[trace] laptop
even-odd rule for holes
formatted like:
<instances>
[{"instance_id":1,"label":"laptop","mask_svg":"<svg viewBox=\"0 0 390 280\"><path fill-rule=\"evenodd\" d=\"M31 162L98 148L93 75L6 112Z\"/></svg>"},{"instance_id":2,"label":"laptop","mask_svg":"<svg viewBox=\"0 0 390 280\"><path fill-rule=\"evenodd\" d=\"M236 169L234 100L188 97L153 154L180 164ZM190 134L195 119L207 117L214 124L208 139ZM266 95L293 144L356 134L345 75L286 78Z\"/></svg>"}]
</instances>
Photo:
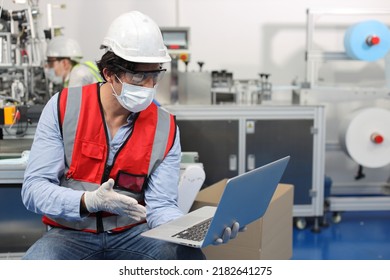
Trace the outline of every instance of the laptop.
<instances>
[{"instance_id":1,"label":"laptop","mask_svg":"<svg viewBox=\"0 0 390 280\"><path fill-rule=\"evenodd\" d=\"M232 178L228 180L220 200L218 206L205 206L189 213L179 218L144 232L140 235L197 248L203 248L213 243L217 238L221 237L226 226L231 226L235 222L239 222L240 227L247 225L263 216L266 211L279 182L287 166L290 156L288 156L275 161ZM194 233L200 228L201 233Z\"/></svg>"}]
</instances>

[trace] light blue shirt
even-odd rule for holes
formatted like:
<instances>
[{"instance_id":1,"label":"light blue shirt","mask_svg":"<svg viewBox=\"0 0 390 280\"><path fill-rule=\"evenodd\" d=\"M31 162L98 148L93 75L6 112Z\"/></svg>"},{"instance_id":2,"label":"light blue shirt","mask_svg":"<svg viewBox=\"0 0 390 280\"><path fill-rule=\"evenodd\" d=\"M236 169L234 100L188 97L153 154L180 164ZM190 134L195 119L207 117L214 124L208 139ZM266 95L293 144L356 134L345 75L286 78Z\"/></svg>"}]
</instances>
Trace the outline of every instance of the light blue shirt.
<instances>
[{"instance_id":1,"label":"light blue shirt","mask_svg":"<svg viewBox=\"0 0 390 280\"><path fill-rule=\"evenodd\" d=\"M24 176L24 181L21 194L23 202L27 209L36 213L71 220L81 220L80 211L80 203L83 192L60 186L60 179L64 175L65 165L64 146L59 127L57 107L58 94L55 94L48 102L42 112L35 134ZM145 200L147 212L147 220L149 227L154 227L183 215L177 205L178 187L180 172L181 148L180 143L179 130L177 130L175 141L173 146L163 161L150 177L145 193ZM127 124L120 128L113 139L109 139L109 164L113 159L115 154L133 129L133 119L130 115Z\"/></svg>"}]
</instances>

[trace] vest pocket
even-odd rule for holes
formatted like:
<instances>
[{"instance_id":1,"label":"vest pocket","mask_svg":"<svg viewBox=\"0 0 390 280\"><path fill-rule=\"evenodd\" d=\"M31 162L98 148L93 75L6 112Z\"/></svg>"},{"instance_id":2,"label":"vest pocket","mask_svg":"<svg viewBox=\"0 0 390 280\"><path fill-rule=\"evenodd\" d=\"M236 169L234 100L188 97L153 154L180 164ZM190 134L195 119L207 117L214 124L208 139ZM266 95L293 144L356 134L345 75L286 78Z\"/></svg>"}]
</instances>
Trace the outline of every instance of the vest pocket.
<instances>
[{"instance_id":1,"label":"vest pocket","mask_svg":"<svg viewBox=\"0 0 390 280\"><path fill-rule=\"evenodd\" d=\"M104 154L105 146L103 145L95 144L97 143L85 142L83 140L82 145L82 155L92 159L102 160L104 156Z\"/></svg>"},{"instance_id":2,"label":"vest pocket","mask_svg":"<svg viewBox=\"0 0 390 280\"><path fill-rule=\"evenodd\" d=\"M106 147L103 145L91 142L84 141L80 141L81 151L77 154L75 154L72 161L76 159L75 169L73 177L75 179L77 179L90 182L99 183L102 177L104 162L103 163Z\"/></svg>"},{"instance_id":3,"label":"vest pocket","mask_svg":"<svg viewBox=\"0 0 390 280\"><path fill-rule=\"evenodd\" d=\"M119 189L126 191L128 191L134 193L141 193L143 190L143 186L147 177L144 175L136 175L124 172L125 171L120 170L117 175L116 177L115 184L114 188Z\"/></svg>"}]
</instances>

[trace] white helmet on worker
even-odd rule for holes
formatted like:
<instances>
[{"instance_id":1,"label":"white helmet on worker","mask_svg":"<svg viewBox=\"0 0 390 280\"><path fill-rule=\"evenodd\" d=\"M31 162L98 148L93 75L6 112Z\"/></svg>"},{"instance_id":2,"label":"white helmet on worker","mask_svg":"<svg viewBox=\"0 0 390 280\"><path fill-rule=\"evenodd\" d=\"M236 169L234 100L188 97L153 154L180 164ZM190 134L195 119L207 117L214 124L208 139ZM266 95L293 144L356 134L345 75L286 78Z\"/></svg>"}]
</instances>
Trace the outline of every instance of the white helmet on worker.
<instances>
[{"instance_id":1,"label":"white helmet on worker","mask_svg":"<svg viewBox=\"0 0 390 280\"><path fill-rule=\"evenodd\" d=\"M46 55L48 57L61 57L69 58L74 61L79 62L83 56L79 44L74 40L63 36L59 36L52 39L51 39L47 46Z\"/></svg>"},{"instance_id":2,"label":"white helmet on worker","mask_svg":"<svg viewBox=\"0 0 390 280\"><path fill-rule=\"evenodd\" d=\"M113 21L109 28L107 33L102 42L102 48L105 48L120 57L130 62L143 63L161 63L170 62L171 58L168 53L166 46L164 44L161 32L157 24L149 17L138 11L133 11L121 15Z\"/></svg>"}]
</instances>

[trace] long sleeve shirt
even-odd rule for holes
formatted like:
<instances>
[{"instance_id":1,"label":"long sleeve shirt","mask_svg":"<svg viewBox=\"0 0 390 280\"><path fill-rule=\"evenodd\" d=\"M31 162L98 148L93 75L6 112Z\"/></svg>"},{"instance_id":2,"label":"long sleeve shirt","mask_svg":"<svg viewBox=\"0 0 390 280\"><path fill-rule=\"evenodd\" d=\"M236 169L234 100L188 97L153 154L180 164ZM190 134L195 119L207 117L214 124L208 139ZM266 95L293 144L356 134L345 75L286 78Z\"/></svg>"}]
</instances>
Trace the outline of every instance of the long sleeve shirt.
<instances>
[{"instance_id":1,"label":"long sleeve shirt","mask_svg":"<svg viewBox=\"0 0 390 280\"><path fill-rule=\"evenodd\" d=\"M58 94L55 94L48 102L42 112L35 134L24 176L24 181L21 194L23 202L27 209L40 214L72 220L79 220L83 218L80 214L80 205L81 197L84 192L60 186L60 180L64 174L65 166L64 146L59 127L57 107ZM150 228L165 223L182 215L182 213L177 206L178 185L179 181L181 153L179 130L177 130L174 144L165 158L155 171L151 174L145 193L145 199L147 214L147 221ZM113 159L115 154L131 132L133 127L134 118L132 113L127 120L129 122L120 128L113 138L109 138L109 152L108 165Z\"/></svg>"}]
</instances>

